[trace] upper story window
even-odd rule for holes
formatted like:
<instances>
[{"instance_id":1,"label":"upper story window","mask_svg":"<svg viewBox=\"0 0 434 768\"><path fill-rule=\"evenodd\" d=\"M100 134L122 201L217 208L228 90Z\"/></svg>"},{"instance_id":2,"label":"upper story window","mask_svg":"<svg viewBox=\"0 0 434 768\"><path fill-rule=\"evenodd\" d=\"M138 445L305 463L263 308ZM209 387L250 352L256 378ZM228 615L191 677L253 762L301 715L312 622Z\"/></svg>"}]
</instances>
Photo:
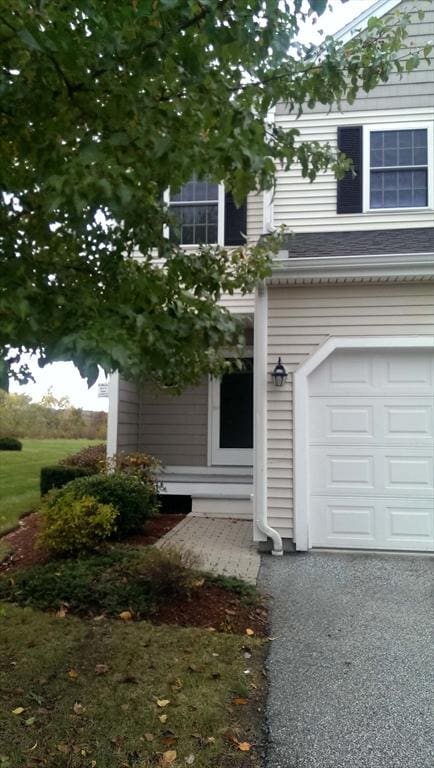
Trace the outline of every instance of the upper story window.
<instances>
[{"instance_id":1,"label":"upper story window","mask_svg":"<svg viewBox=\"0 0 434 768\"><path fill-rule=\"evenodd\" d=\"M405 130L374 130L370 132L370 209L376 209L426 207L428 203L428 140L427 129L407 129Z\"/></svg>"},{"instance_id":2,"label":"upper story window","mask_svg":"<svg viewBox=\"0 0 434 768\"><path fill-rule=\"evenodd\" d=\"M178 225L172 235L183 245L216 244L222 241L219 231L219 208L220 198L219 185L206 179L201 180L194 176L183 186L177 194L171 195L170 202L172 213L178 220Z\"/></svg>"},{"instance_id":3,"label":"upper story window","mask_svg":"<svg viewBox=\"0 0 434 768\"><path fill-rule=\"evenodd\" d=\"M434 202L434 172L433 127L432 123L415 121L413 123L399 124L399 128L394 129L390 124L346 125L338 127L337 136L338 148L353 160L353 170L349 171L337 184L337 214L346 214L394 212L398 215L403 210L432 209Z\"/></svg>"}]
</instances>

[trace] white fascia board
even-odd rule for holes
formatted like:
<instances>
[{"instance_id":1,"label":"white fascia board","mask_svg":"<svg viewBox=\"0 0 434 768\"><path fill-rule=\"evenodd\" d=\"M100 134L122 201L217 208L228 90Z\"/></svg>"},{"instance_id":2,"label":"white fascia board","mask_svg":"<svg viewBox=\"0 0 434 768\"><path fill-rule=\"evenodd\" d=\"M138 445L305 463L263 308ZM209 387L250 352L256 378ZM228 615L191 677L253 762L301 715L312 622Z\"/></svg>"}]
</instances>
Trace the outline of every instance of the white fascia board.
<instances>
[{"instance_id":1,"label":"white fascia board","mask_svg":"<svg viewBox=\"0 0 434 768\"><path fill-rule=\"evenodd\" d=\"M345 44L364 30L365 30L369 21L373 17L382 17L393 9L403 1L401 0L377 0L377 2L359 15L356 19L350 22L341 29L337 31L334 35L335 40Z\"/></svg>"},{"instance_id":2,"label":"white fascia board","mask_svg":"<svg viewBox=\"0 0 434 768\"><path fill-rule=\"evenodd\" d=\"M308 257L277 259L272 263L272 276L267 280L271 285L274 280L292 282L296 279L311 278L348 277L407 277L434 276L434 252L418 253L346 256L324 257Z\"/></svg>"}]
</instances>

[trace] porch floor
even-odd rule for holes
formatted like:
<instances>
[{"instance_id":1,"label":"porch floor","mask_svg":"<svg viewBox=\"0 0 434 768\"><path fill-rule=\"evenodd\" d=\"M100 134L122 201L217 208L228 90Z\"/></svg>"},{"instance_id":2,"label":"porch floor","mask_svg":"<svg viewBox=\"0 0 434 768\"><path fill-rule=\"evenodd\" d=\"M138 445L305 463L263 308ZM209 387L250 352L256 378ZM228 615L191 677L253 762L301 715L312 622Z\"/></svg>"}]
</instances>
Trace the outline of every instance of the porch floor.
<instances>
[{"instance_id":1,"label":"porch floor","mask_svg":"<svg viewBox=\"0 0 434 768\"><path fill-rule=\"evenodd\" d=\"M260 558L252 538L252 522L248 521L228 518L224 519L218 518L197 516L190 514L157 542L156 546L163 547L168 545L181 549L187 549L195 553L200 559L200 568L218 575L234 576L252 584L256 584L260 563Z\"/></svg>"}]
</instances>

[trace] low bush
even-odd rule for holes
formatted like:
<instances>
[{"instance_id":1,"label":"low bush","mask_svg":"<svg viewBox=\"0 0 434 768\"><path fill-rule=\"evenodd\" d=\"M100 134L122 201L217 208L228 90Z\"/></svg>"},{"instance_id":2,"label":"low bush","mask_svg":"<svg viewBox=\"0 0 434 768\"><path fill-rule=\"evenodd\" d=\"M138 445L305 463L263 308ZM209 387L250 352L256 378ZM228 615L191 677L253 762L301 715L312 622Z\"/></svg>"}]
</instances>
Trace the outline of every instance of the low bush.
<instances>
[{"instance_id":1,"label":"low bush","mask_svg":"<svg viewBox=\"0 0 434 768\"><path fill-rule=\"evenodd\" d=\"M105 614L109 616L118 616L122 611L129 610L136 619L149 617L161 605L168 600L188 597L193 590L202 586L203 580L197 572L191 570L191 555L150 548L135 550L118 546L94 555L90 555L73 560L57 561L21 570L14 574L14 578L0 576L0 600L11 601L23 606L27 605L42 610L57 610L66 605L70 612L85 615Z\"/></svg>"},{"instance_id":2,"label":"low bush","mask_svg":"<svg viewBox=\"0 0 434 768\"><path fill-rule=\"evenodd\" d=\"M20 440L16 438L10 437L2 437L0 440L0 451L22 451L22 444Z\"/></svg>"},{"instance_id":3,"label":"low bush","mask_svg":"<svg viewBox=\"0 0 434 768\"><path fill-rule=\"evenodd\" d=\"M106 446L104 442L96 445L90 445L75 453L68 456L60 461L60 465L70 467L79 467L84 469L88 469L95 473L103 471L106 465Z\"/></svg>"},{"instance_id":4,"label":"low bush","mask_svg":"<svg viewBox=\"0 0 434 768\"><path fill-rule=\"evenodd\" d=\"M66 466L57 465L51 466L42 467L40 473L40 488L41 496L43 496L53 489L60 489L77 478L85 477L92 473L92 469L76 466L72 467Z\"/></svg>"},{"instance_id":5,"label":"low bush","mask_svg":"<svg viewBox=\"0 0 434 768\"><path fill-rule=\"evenodd\" d=\"M64 489L58 492L80 498L91 496L100 503L113 505L119 514L117 521L117 537L122 538L133 533L140 532L146 520L158 513L158 499L152 488L135 477L120 473L96 474L86 477L81 477L74 480Z\"/></svg>"},{"instance_id":6,"label":"low bush","mask_svg":"<svg viewBox=\"0 0 434 768\"><path fill-rule=\"evenodd\" d=\"M97 549L100 545L114 535L116 531L116 523L119 516L118 510L112 504L102 504L90 495L78 499L71 492L62 494L49 494L41 509L41 529L38 539L38 544L48 550L51 554L59 556L74 555Z\"/></svg>"}]
</instances>

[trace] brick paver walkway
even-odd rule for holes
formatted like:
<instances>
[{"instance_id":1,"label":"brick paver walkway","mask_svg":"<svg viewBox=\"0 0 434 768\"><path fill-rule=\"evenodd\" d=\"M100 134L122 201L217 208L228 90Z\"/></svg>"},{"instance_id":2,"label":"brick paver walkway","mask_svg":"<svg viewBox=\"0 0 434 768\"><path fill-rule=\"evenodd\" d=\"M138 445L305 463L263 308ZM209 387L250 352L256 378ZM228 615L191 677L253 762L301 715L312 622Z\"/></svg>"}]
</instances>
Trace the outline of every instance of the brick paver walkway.
<instances>
[{"instance_id":1,"label":"brick paver walkway","mask_svg":"<svg viewBox=\"0 0 434 768\"><path fill-rule=\"evenodd\" d=\"M260 558L252 538L252 522L247 520L227 519L195 516L190 514L175 527L159 540L156 546L163 547L167 545L173 546L179 549L187 549L197 554L200 558L200 567L204 570L221 575L237 577L255 585L259 569Z\"/></svg>"}]
</instances>

